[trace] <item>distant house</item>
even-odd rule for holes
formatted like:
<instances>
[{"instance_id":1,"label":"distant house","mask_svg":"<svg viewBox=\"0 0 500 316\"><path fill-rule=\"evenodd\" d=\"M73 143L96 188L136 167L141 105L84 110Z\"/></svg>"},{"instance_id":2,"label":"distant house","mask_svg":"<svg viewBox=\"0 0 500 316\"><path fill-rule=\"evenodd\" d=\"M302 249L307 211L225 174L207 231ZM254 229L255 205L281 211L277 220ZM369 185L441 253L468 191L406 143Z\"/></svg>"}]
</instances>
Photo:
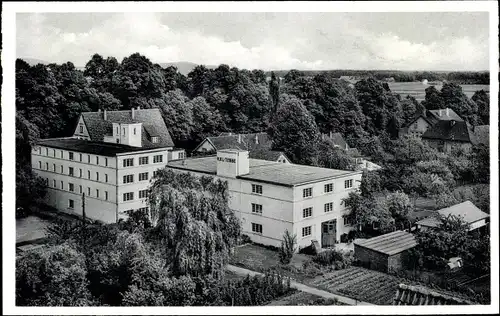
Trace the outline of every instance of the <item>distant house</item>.
<instances>
[{"instance_id":1,"label":"distant house","mask_svg":"<svg viewBox=\"0 0 500 316\"><path fill-rule=\"evenodd\" d=\"M350 156L356 161L357 169L361 170L366 169L370 171L375 170L381 169L381 166L378 165L367 160L367 157L365 157L355 148L349 146L343 137L341 133L335 133L331 132L328 134L322 134L322 139L329 138L333 142L335 147L342 149Z\"/></svg>"},{"instance_id":2,"label":"distant house","mask_svg":"<svg viewBox=\"0 0 500 316\"><path fill-rule=\"evenodd\" d=\"M471 201L467 201L436 211L441 216L447 217L451 215L462 219L470 225L470 231L478 229L487 225L489 217L489 215L477 208ZM416 223L418 229L424 230L431 228L439 228L441 222L438 216L431 216L421 220Z\"/></svg>"},{"instance_id":3,"label":"distant house","mask_svg":"<svg viewBox=\"0 0 500 316\"><path fill-rule=\"evenodd\" d=\"M408 305L412 306L419 305L473 305L473 303L467 300L450 295L444 294L427 288L422 286L412 286L401 284L397 288L393 302L393 305Z\"/></svg>"},{"instance_id":4,"label":"distant house","mask_svg":"<svg viewBox=\"0 0 500 316\"><path fill-rule=\"evenodd\" d=\"M356 240L354 243L354 249L355 257L361 264L367 268L384 272L396 271L404 269L404 263L408 256L408 250L418 245L413 234L403 231L396 231L387 234L364 240Z\"/></svg>"},{"instance_id":5,"label":"distant house","mask_svg":"<svg viewBox=\"0 0 500 316\"><path fill-rule=\"evenodd\" d=\"M465 121L449 107L445 109L429 110L424 113L418 115L399 131L399 136L408 135L419 137L426 142L432 147L443 152L450 152L455 148L461 148L466 150L470 150L472 146L484 142L489 142L489 126L487 125L474 127Z\"/></svg>"},{"instance_id":6,"label":"distant house","mask_svg":"<svg viewBox=\"0 0 500 316\"><path fill-rule=\"evenodd\" d=\"M249 150L249 157L253 159L259 159L284 163L290 163L290 161L284 152L271 150L271 140L267 133L254 133L246 134L222 133L221 135L212 137L207 137L193 150L193 154L197 155L210 154L215 154L218 150L231 149Z\"/></svg>"}]
</instances>

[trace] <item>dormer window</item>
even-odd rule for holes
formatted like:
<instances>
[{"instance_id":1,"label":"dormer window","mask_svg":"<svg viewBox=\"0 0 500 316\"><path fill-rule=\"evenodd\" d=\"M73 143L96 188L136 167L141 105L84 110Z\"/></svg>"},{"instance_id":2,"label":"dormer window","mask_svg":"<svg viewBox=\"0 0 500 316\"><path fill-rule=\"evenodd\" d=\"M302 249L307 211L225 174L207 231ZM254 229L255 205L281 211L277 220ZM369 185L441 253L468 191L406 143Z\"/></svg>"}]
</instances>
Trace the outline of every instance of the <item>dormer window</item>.
<instances>
[{"instance_id":1,"label":"dormer window","mask_svg":"<svg viewBox=\"0 0 500 316\"><path fill-rule=\"evenodd\" d=\"M159 137L155 136L153 137L151 137L151 142L154 143L158 143L159 141Z\"/></svg>"}]
</instances>

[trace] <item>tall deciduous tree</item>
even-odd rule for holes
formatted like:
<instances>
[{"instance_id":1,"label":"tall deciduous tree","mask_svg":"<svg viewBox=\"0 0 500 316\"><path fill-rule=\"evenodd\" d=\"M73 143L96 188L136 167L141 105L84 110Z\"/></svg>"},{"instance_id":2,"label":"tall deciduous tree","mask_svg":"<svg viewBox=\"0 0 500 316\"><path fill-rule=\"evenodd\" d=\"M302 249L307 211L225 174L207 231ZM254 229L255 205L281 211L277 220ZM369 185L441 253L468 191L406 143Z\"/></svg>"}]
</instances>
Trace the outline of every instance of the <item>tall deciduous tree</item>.
<instances>
[{"instance_id":1,"label":"tall deciduous tree","mask_svg":"<svg viewBox=\"0 0 500 316\"><path fill-rule=\"evenodd\" d=\"M316 147L319 140L319 133L314 119L299 99L293 96L282 95L281 106L273 117L268 131L273 141L273 148L284 150L287 155L293 162L297 163L310 164L315 156Z\"/></svg>"},{"instance_id":2,"label":"tall deciduous tree","mask_svg":"<svg viewBox=\"0 0 500 316\"><path fill-rule=\"evenodd\" d=\"M272 72L271 75L271 79L269 83L269 93L272 101L272 105L273 113L274 113L278 110L280 98L280 79L276 76L274 72Z\"/></svg>"},{"instance_id":3,"label":"tall deciduous tree","mask_svg":"<svg viewBox=\"0 0 500 316\"><path fill-rule=\"evenodd\" d=\"M480 121L483 125L489 125L489 115L490 101L489 94L484 90L480 90L475 92L471 99L477 104Z\"/></svg>"}]
</instances>

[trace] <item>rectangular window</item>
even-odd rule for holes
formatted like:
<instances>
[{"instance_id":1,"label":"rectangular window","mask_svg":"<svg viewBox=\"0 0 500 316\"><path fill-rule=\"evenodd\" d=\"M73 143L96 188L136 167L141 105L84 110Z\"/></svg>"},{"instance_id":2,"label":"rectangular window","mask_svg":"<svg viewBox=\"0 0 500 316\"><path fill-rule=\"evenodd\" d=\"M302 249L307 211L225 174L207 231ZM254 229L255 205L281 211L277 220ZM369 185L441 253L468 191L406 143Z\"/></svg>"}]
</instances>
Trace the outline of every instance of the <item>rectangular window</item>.
<instances>
[{"instance_id":1,"label":"rectangular window","mask_svg":"<svg viewBox=\"0 0 500 316\"><path fill-rule=\"evenodd\" d=\"M327 193L332 192L333 190L333 183L328 183L330 184L325 184L324 187L324 192Z\"/></svg>"},{"instance_id":2,"label":"rectangular window","mask_svg":"<svg viewBox=\"0 0 500 316\"><path fill-rule=\"evenodd\" d=\"M69 200L69 207L70 209L74 209L74 200L70 199Z\"/></svg>"},{"instance_id":3,"label":"rectangular window","mask_svg":"<svg viewBox=\"0 0 500 316\"><path fill-rule=\"evenodd\" d=\"M127 167L132 166L134 165L133 161L134 162L133 158L127 158L129 159L124 159L123 162L123 167Z\"/></svg>"},{"instance_id":4,"label":"rectangular window","mask_svg":"<svg viewBox=\"0 0 500 316\"><path fill-rule=\"evenodd\" d=\"M312 216L312 212L313 208L311 207L307 207L309 208L304 208L303 211L303 218L307 218Z\"/></svg>"},{"instance_id":5,"label":"rectangular window","mask_svg":"<svg viewBox=\"0 0 500 316\"><path fill-rule=\"evenodd\" d=\"M82 162L82 155L80 152L79 157L79 161Z\"/></svg>"},{"instance_id":6,"label":"rectangular window","mask_svg":"<svg viewBox=\"0 0 500 316\"><path fill-rule=\"evenodd\" d=\"M148 158L150 157L145 156L147 157L139 157L139 165L149 164L148 163Z\"/></svg>"},{"instance_id":7,"label":"rectangular window","mask_svg":"<svg viewBox=\"0 0 500 316\"><path fill-rule=\"evenodd\" d=\"M185 152L180 152L179 155L179 159L184 159L185 157Z\"/></svg>"},{"instance_id":8,"label":"rectangular window","mask_svg":"<svg viewBox=\"0 0 500 316\"><path fill-rule=\"evenodd\" d=\"M99 172L96 172L96 181L99 181Z\"/></svg>"},{"instance_id":9,"label":"rectangular window","mask_svg":"<svg viewBox=\"0 0 500 316\"><path fill-rule=\"evenodd\" d=\"M39 169L42 169L42 163L43 162L39 161Z\"/></svg>"},{"instance_id":10,"label":"rectangular window","mask_svg":"<svg viewBox=\"0 0 500 316\"><path fill-rule=\"evenodd\" d=\"M148 172L143 172L145 173L139 173L139 181L143 181L148 180Z\"/></svg>"},{"instance_id":11,"label":"rectangular window","mask_svg":"<svg viewBox=\"0 0 500 316\"><path fill-rule=\"evenodd\" d=\"M50 155L48 153L48 148L46 148L46 156Z\"/></svg>"},{"instance_id":12,"label":"rectangular window","mask_svg":"<svg viewBox=\"0 0 500 316\"><path fill-rule=\"evenodd\" d=\"M61 189L64 189L64 185L63 181L60 181L61 187Z\"/></svg>"},{"instance_id":13,"label":"rectangular window","mask_svg":"<svg viewBox=\"0 0 500 316\"><path fill-rule=\"evenodd\" d=\"M310 226L306 226L308 227L303 227L302 230L302 237L306 237L311 235L312 233L312 227Z\"/></svg>"},{"instance_id":14,"label":"rectangular window","mask_svg":"<svg viewBox=\"0 0 500 316\"><path fill-rule=\"evenodd\" d=\"M74 153L73 152L69 152L69 160L74 160Z\"/></svg>"},{"instance_id":15,"label":"rectangular window","mask_svg":"<svg viewBox=\"0 0 500 316\"><path fill-rule=\"evenodd\" d=\"M80 131L80 133L83 133L83 125L81 124L79 125Z\"/></svg>"},{"instance_id":16,"label":"rectangular window","mask_svg":"<svg viewBox=\"0 0 500 316\"><path fill-rule=\"evenodd\" d=\"M260 234L262 234L262 226L261 224L253 223L252 224L252 232Z\"/></svg>"},{"instance_id":17,"label":"rectangular window","mask_svg":"<svg viewBox=\"0 0 500 316\"><path fill-rule=\"evenodd\" d=\"M158 173L158 169L157 171L153 171L153 178L156 178Z\"/></svg>"},{"instance_id":18,"label":"rectangular window","mask_svg":"<svg viewBox=\"0 0 500 316\"><path fill-rule=\"evenodd\" d=\"M92 156L88 155L88 162L90 165L91 161L91 157Z\"/></svg>"},{"instance_id":19,"label":"rectangular window","mask_svg":"<svg viewBox=\"0 0 500 316\"><path fill-rule=\"evenodd\" d=\"M262 194L262 185L252 184L252 193L258 194Z\"/></svg>"},{"instance_id":20,"label":"rectangular window","mask_svg":"<svg viewBox=\"0 0 500 316\"><path fill-rule=\"evenodd\" d=\"M328 203L324 204L324 212L329 212L333 211L333 202Z\"/></svg>"},{"instance_id":21,"label":"rectangular window","mask_svg":"<svg viewBox=\"0 0 500 316\"><path fill-rule=\"evenodd\" d=\"M61 149L60 153L61 155L60 156L63 160L64 156L63 158L63 152Z\"/></svg>"},{"instance_id":22,"label":"rectangular window","mask_svg":"<svg viewBox=\"0 0 500 316\"><path fill-rule=\"evenodd\" d=\"M155 155L153 158L153 163L161 163L163 160L163 155Z\"/></svg>"},{"instance_id":23,"label":"rectangular window","mask_svg":"<svg viewBox=\"0 0 500 316\"><path fill-rule=\"evenodd\" d=\"M105 200L108 200L109 196L108 198L108 191L105 191Z\"/></svg>"},{"instance_id":24,"label":"rectangular window","mask_svg":"<svg viewBox=\"0 0 500 316\"><path fill-rule=\"evenodd\" d=\"M73 167L69 167L69 175L72 176L74 175L74 168Z\"/></svg>"},{"instance_id":25,"label":"rectangular window","mask_svg":"<svg viewBox=\"0 0 500 316\"><path fill-rule=\"evenodd\" d=\"M149 209L148 207L141 207L143 208L139 208L138 211L143 213L147 213Z\"/></svg>"},{"instance_id":26,"label":"rectangular window","mask_svg":"<svg viewBox=\"0 0 500 316\"><path fill-rule=\"evenodd\" d=\"M56 164L53 164L53 171L56 172Z\"/></svg>"},{"instance_id":27,"label":"rectangular window","mask_svg":"<svg viewBox=\"0 0 500 316\"><path fill-rule=\"evenodd\" d=\"M73 183L69 183L69 191L74 192L74 184Z\"/></svg>"},{"instance_id":28,"label":"rectangular window","mask_svg":"<svg viewBox=\"0 0 500 316\"><path fill-rule=\"evenodd\" d=\"M132 175L124 175L123 178L123 183L130 183L134 182L134 176Z\"/></svg>"},{"instance_id":29,"label":"rectangular window","mask_svg":"<svg viewBox=\"0 0 500 316\"><path fill-rule=\"evenodd\" d=\"M353 184L353 180L351 179L347 180L345 180L345 186L346 190L348 188L352 188Z\"/></svg>"},{"instance_id":30,"label":"rectangular window","mask_svg":"<svg viewBox=\"0 0 500 316\"><path fill-rule=\"evenodd\" d=\"M82 194L83 192L83 190L82 185L79 185L79 193Z\"/></svg>"},{"instance_id":31,"label":"rectangular window","mask_svg":"<svg viewBox=\"0 0 500 316\"><path fill-rule=\"evenodd\" d=\"M96 197L99 198L99 189L96 189Z\"/></svg>"},{"instance_id":32,"label":"rectangular window","mask_svg":"<svg viewBox=\"0 0 500 316\"><path fill-rule=\"evenodd\" d=\"M92 195L91 194L91 189L92 188L88 187L88 196Z\"/></svg>"},{"instance_id":33,"label":"rectangular window","mask_svg":"<svg viewBox=\"0 0 500 316\"><path fill-rule=\"evenodd\" d=\"M346 216L343 217L344 222L344 226L350 226L351 224L351 222L350 217Z\"/></svg>"},{"instance_id":34,"label":"rectangular window","mask_svg":"<svg viewBox=\"0 0 500 316\"><path fill-rule=\"evenodd\" d=\"M105 174L105 181L107 184L108 180L108 174Z\"/></svg>"},{"instance_id":35,"label":"rectangular window","mask_svg":"<svg viewBox=\"0 0 500 316\"><path fill-rule=\"evenodd\" d=\"M303 196L304 198L311 197L312 195L312 188L305 188L307 189L303 189Z\"/></svg>"},{"instance_id":36,"label":"rectangular window","mask_svg":"<svg viewBox=\"0 0 500 316\"><path fill-rule=\"evenodd\" d=\"M151 142L154 143L158 143L159 141L159 137L153 136L155 137L151 137Z\"/></svg>"},{"instance_id":37,"label":"rectangular window","mask_svg":"<svg viewBox=\"0 0 500 316\"><path fill-rule=\"evenodd\" d=\"M132 192L127 192L129 193L124 193L123 196L123 201L129 201L134 199L134 193Z\"/></svg>"},{"instance_id":38,"label":"rectangular window","mask_svg":"<svg viewBox=\"0 0 500 316\"><path fill-rule=\"evenodd\" d=\"M252 213L262 214L262 206L263 205L259 204L252 203Z\"/></svg>"},{"instance_id":39,"label":"rectangular window","mask_svg":"<svg viewBox=\"0 0 500 316\"><path fill-rule=\"evenodd\" d=\"M99 156L96 156L96 165L99 165Z\"/></svg>"},{"instance_id":40,"label":"rectangular window","mask_svg":"<svg viewBox=\"0 0 500 316\"><path fill-rule=\"evenodd\" d=\"M92 171L88 170L88 179L91 179L91 172Z\"/></svg>"},{"instance_id":41,"label":"rectangular window","mask_svg":"<svg viewBox=\"0 0 500 316\"><path fill-rule=\"evenodd\" d=\"M82 175L82 170L80 167L79 172L79 176L81 179Z\"/></svg>"},{"instance_id":42,"label":"rectangular window","mask_svg":"<svg viewBox=\"0 0 500 316\"><path fill-rule=\"evenodd\" d=\"M125 135L125 128L123 128L123 135Z\"/></svg>"},{"instance_id":43,"label":"rectangular window","mask_svg":"<svg viewBox=\"0 0 500 316\"><path fill-rule=\"evenodd\" d=\"M61 174L65 173L64 172L64 167L62 164L60 170L61 170Z\"/></svg>"},{"instance_id":44,"label":"rectangular window","mask_svg":"<svg viewBox=\"0 0 500 316\"><path fill-rule=\"evenodd\" d=\"M56 188L56 181L54 178L53 183L53 187Z\"/></svg>"},{"instance_id":45,"label":"rectangular window","mask_svg":"<svg viewBox=\"0 0 500 316\"><path fill-rule=\"evenodd\" d=\"M148 190L140 190L139 193L139 198L146 198L149 196L148 192L149 194Z\"/></svg>"},{"instance_id":46,"label":"rectangular window","mask_svg":"<svg viewBox=\"0 0 500 316\"><path fill-rule=\"evenodd\" d=\"M105 158L105 166L108 166L108 158Z\"/></svg>"},{"instance_id":47,"label":"rectangular window","mask_svg":"<svg viewBox=\"0 0 500 316\"><path fill-rule=\"evenodd\" d=\"M49 165L47 161L46 164L46 170L49 170Z\"/></svg>"}]
</instances>

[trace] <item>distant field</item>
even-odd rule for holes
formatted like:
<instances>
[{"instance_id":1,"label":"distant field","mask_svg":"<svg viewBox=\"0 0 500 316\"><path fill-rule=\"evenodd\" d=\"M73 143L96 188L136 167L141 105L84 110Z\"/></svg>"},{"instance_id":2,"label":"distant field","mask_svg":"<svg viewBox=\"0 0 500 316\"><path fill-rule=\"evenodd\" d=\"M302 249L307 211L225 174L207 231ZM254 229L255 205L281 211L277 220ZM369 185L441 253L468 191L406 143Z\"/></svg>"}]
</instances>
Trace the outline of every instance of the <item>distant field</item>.
<instances>
[{"instance_id":1,"label":"distant field","mask_svg":"<svg viewBox=\"0 0 500 316\"><path fill-rule=\"evenodd\" d=\"M393 83L388 83L390 88L392 92L397 93L402 95L402 97L406 97L406 95L410 95L414 97L420 101L425 99L425 89L431 85L425 85L419 82L395 82ZM462 85L463 91L469 98L472 97L475 92L482 89L489 92L489 85ZM434 86L439 90L443 87L440 85Z\"/></svg>"}]
</instances>

